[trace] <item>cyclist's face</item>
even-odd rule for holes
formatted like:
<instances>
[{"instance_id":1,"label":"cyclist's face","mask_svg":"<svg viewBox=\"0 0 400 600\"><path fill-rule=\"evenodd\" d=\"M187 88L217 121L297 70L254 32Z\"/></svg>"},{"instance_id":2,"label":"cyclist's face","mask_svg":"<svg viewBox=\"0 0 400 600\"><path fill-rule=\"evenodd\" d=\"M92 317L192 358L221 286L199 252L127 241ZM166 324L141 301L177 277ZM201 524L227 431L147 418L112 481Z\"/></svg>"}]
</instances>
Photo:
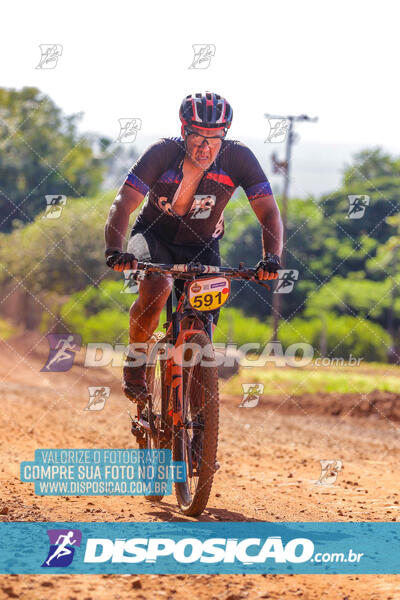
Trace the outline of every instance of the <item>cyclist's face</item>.
<instances>
[{"instance_id":1,"label":"cyclist's face","mask_svg":"<svg viewBox=\"0 0 400 600\"><path fill-rule=\"evenodd\" d=\"M186 140L187 152L194 163L198 166L205 170L210 166L215 159L222 145L222 139L224 136L224 131L223 129L211 131L207 129L197 128L188 130L193 133L186 134L185 138Z\"/></svg>"}]
</instances>

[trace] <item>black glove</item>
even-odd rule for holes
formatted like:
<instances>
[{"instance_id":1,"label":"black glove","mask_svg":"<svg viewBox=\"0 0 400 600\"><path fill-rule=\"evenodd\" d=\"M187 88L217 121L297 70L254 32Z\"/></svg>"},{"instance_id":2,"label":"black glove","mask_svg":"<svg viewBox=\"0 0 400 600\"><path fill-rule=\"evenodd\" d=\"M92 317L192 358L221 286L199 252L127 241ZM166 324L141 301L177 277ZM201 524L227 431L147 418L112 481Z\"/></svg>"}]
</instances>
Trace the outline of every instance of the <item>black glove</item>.
<instances>
[{"instance_id":1,"label":"black glove","mask_svg":"<svg viewBox=\"0 0 400 600\"><path fill-rule=\"evenodd\" d=\"M279 256L267 252L263 259L259 261L255 267L257 271L256 275L258 279L269 280L277 279L278 275L277 271L281 268Z\"/></svg>"},{"instance_id":2,"label":"black glove","mask_svg":"<svg viewBox=\"0 0 400 600\"><path fill-rule=\"evenodd\" d=\"M118 250L111 250L107 249L105 252L106 264L112 269L117 271L132 270L137 268L137 261L136 257L132 254L128 253L124 253Z\"/></svg>"}]
</instances>

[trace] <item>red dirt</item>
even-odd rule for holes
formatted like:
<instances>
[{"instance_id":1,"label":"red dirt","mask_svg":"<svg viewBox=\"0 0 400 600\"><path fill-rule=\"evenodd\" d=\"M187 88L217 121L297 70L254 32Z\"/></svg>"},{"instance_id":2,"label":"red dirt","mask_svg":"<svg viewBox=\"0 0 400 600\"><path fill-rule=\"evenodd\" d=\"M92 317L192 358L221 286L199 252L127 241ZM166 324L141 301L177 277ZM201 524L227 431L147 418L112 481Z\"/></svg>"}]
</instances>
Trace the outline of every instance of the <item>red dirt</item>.
<instances>
[{"instance_id":1,"label":"red dirt","mask_svg":"<svg viewBox=\"0 0 400 600\"><path fill-rule=\"evenodd\" d=\"M0 385L3 409L0 417L1 443L0 491L2 521L146 521L390 521L399 519L400 485L398 474L399 441L395 415L388 408L394 395L376 393L379 417L367 417L362 404L351 410L358 396L307 395L296 397L294 403L281 403L279 398L267 397L254 409L237 408L241 398L223 397L221 403L219 461L222 465L216 476L208 507L200 519L188 519L178 512L174 495L159 504L151 504L141 498L107 497L39 497L34 495L32 484L21 483L19 479L19 462L33 459L35 448L88 447L136 447L129 430L129 419L126 411L130 406L120 392L119 369L84 369L81 360L67 373L40 373L47 354L47 341L43 339L32 352L28 350L40 340L37 333L0 343ZM17 576L0 576L0 598L76 599L161 598L186 599L189 593L200 600L212 598L226 600L243 598L357 600L396 600L399 596L400 576L291 575L243 576L220 575L210 576L144 576L21 575ZM320 459L341 459L344 465L335 484L328 487L314 486L320 474ZM102 412L83 411L88 399L87 385L109 385L112 393Z\"/></svg>"}]
</instances>

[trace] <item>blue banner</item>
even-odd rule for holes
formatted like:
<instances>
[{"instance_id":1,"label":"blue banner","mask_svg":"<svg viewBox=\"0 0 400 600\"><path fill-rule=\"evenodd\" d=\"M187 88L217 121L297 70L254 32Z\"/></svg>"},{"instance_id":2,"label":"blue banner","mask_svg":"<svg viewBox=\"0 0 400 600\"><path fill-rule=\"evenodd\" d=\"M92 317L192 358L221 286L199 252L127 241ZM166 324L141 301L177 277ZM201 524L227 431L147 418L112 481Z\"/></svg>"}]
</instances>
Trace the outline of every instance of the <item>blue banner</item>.
<instances>
[{"instance_id":1,"label":"blue banner","mask_svg":"<svg viewBox=\"0 0 400 600\"><path fill-rule=\"evenodd\" d=\"M133 523L125 522L87 523L45 523L17 522L13 523L0 523L0 574L23 574L99 574L108 573L189 574L258 574L262 573L285 574L400 574L400 523L333 523L307 522L267 523L263 522L217 523Z\"/></svg>"}]
</instances>

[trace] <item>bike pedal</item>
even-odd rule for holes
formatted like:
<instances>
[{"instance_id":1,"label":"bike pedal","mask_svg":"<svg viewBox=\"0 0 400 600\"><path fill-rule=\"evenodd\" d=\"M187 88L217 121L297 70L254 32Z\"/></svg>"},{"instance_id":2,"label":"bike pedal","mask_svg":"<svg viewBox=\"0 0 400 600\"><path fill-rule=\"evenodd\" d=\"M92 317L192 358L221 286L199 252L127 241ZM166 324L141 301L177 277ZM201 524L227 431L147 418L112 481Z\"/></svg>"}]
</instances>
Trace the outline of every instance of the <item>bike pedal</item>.
<instances>
[{"instance_id":1,"label":"bike pedal","mask_svg":"<svg viewBox=\"0 0 400 600\"><path fill-rule=\"evenodd\" d=\"M132 436L133 434L136 438L138 440L142 439L144 436L143 432L140 427L137 426L138 422L132 419L131 430Z\"/></svg>"},{"instance_id":2,"label":"bike pedal","mask_svg":"<svg viewBox=\"0 0 400 600\"><path fill-rule=\"evenodd\" d=\"M147 422L145 423L149 423L149 417L147 408L144 408L141 412L140 418L141 420Z\"/></svg>"}]
</instances>

